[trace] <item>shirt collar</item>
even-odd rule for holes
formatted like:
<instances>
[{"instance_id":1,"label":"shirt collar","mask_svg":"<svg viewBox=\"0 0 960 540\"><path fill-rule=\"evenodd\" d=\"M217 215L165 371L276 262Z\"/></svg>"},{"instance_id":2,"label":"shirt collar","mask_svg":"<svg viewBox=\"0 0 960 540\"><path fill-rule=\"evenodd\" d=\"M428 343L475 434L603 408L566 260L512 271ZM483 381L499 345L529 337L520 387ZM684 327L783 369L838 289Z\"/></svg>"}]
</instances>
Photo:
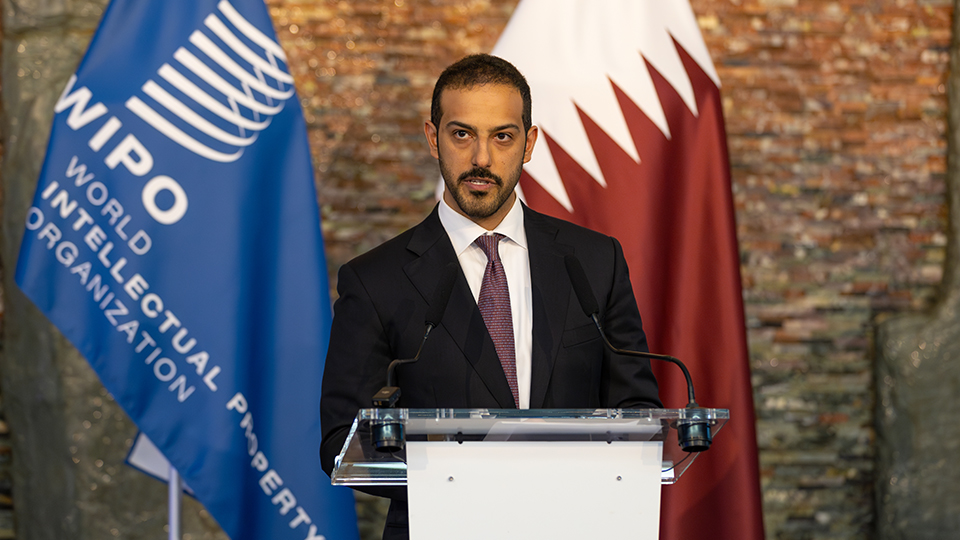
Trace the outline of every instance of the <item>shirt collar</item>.
<instances>
[{"instance_id":1,"label":"shirt collar","mask_svg":"<svg viewBox=\"0 0 960 540\"><path fill-rule=\"evenodd\" d=\"M517 196L514 201L511 209L498 226L492 231L488 231L454 210L441 198L438 210L440 220L449 237L458 256L464 252L478 237L484 234L500 233L524 249L527 249L522 207Z\"/></svg>"}]
</instances>

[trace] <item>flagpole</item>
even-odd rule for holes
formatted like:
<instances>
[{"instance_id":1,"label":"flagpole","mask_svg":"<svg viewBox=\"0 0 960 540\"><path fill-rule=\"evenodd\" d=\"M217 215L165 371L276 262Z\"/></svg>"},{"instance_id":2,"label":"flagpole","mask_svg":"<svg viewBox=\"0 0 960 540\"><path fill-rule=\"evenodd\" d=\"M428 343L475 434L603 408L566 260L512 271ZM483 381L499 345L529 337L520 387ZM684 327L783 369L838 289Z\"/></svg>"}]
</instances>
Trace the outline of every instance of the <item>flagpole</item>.
<instances>
[{"instance_id":1,"label":"flagpole","mask_svg":"<svg viewBox=\"0 0 960 540\"><path fill-rule=\"evenodd\" d=\"M180 540L180 522L182 485L180 476L177 470L171 465L169 469L168 496L168 510L169 514L168 518L169 540Z\"/></svg>"}]
</instances>

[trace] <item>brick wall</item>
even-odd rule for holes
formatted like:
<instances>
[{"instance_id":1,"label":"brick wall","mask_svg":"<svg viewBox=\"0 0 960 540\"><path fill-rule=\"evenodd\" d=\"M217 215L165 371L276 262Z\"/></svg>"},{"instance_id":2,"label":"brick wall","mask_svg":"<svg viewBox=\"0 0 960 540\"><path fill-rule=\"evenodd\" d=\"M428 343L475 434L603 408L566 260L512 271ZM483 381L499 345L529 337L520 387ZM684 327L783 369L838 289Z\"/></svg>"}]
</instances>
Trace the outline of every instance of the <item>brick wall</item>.
<instances>
[{"instance_id":1,"label":"brick wall","mask_svg":"<svg viewBox=\"0 0 960 540\"><path fill-rule=\"evenodd\" d=\"M750 350L757 407L766 526L770 538L867 538L873 525L873 331L876 322L894 313L922 309L931 302L941 275L944 252L945 83L952 8L948 2L696 2L694 6L723 82L741 249Z\"/></svg>"},{"instance_id":2,"label":"brick wall","mask_svg":"<svg viewBox=\"0 0 960 540\"><path fill-rule=\"evenodd\" d=\"M693 0L693 6L721 78L731 154L758 421L767 538L868 538L873 524L872 479L872 335L875 322L889 314L922 309L930 302L941 275L944 238L945 101L944 89L951 10L950 2L746 0ZM491 50L516 1L404 0L303 3L274 1L271 9L293 64L306 111L317 169L329 261L332 273L344 261L416 223L430 209L437 172L421 137L433 80L443 67L466 53Z\"/></svg>"}]
</instances>

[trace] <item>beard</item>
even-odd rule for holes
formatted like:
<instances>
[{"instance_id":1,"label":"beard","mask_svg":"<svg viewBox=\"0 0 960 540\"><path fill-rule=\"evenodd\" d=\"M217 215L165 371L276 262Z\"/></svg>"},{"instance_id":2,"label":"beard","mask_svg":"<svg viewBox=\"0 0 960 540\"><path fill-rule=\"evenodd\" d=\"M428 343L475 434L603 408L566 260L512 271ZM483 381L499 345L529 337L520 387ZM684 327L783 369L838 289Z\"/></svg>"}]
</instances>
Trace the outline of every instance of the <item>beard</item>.
<instances>
[{"instance_id":1,"label":"beard","mask_svg":"<svg viewBox=\"0 0 960 540\"><path fill-rule=\"evenodd\" d=\"M479 219L490 217L498 211L506 202L514 191L522 172L523 163L521 162L506 180L484 168L474 167L457 176L446 165L441 155L439 161L440 170L446 187L463 213L472 218ZM498 188L485 191L475 191L462 186L467 178L483 178L493 182Z\"/></svg>"}]
</instances>

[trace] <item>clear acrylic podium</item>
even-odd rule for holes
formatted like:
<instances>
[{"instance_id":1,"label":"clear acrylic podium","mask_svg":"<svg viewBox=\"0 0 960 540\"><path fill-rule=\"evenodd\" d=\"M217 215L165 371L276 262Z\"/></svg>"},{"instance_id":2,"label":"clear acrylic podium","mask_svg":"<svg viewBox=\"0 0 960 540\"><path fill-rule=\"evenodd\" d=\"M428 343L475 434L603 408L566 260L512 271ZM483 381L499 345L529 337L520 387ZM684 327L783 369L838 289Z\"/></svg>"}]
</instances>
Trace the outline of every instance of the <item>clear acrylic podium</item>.
<instances>
[{"instance_id":1,"label":"clear acrylic podium","mask_svg":"<svg viewBox=\"0 0 960 540\"><path fill-rule=\"evenodd\" d=\"M688 409L558 409L536 410L496 409L366 409L359 411L332 473L333 484L351 486L407 486L411 540L457 539L602 538L657 540L659 528L660 486L677 482L696 457L679 449L676 428L691 420ZM394 453L380 452L373 446L374 431L382 426L403 427L406 448ZM730 416L727 409L701 409L714 437Z\"/></svg>"}]
</instances>

